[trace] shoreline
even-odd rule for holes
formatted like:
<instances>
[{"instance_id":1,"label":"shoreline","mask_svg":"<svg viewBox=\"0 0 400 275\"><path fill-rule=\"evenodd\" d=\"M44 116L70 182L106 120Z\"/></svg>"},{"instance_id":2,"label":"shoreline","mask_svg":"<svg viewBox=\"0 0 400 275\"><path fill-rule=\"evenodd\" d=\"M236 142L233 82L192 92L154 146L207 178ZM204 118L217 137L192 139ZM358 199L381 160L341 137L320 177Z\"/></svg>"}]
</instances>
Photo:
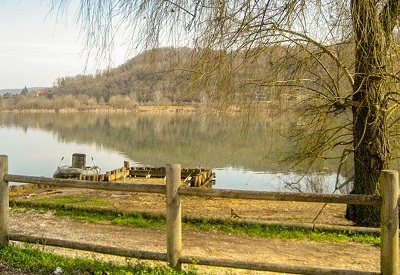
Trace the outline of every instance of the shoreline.
<instances>
[{"instance_id":1,"label":"shoreline","mask_svg":"<svg viewBox=\"0 0 400 275\"><path fill-rule=\"evenodd\" d=\"M30 109L16 110L18 109L10 110L2 110L1 113L68 113L91 112L98 112L113 113L128 113L132 112L136 113L141 112L198 112L199 110L192 106L159 106L154 105L150 106L139 106L131 109L123 108L102 107L94 108L83 109L79 108L73 108L51 109Z\"/></svg>"},{"instance_id":2,"label":"shoreline","mask_svg":"<svg viewBox=\"0 0 400 275\"><path fill-rule=\"evenodd\" d=\"M181 105L136 105L129 109L127 108L115 108L108 106L98 106L90 108L68 108L36 109L0 109L0 113L77 113L81 112L96 113L199 113L234 114L246 114L250 113L259 114L275 117L280 115L278 114L273 115L268 105L264 104L255 104L250 108L249 106L245 107L237 105L224 106L220 108L217 106L205 107L207 106Z\"/></svg>"}]
</instances>

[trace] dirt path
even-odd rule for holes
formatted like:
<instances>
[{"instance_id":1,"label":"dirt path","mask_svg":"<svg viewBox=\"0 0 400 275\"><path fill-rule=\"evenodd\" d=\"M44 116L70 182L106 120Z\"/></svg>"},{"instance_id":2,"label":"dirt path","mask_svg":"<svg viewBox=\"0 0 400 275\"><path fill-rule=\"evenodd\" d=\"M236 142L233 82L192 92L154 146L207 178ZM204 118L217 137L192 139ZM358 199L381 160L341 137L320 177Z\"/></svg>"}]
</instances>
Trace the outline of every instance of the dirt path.
<instances>
[{"instance_id":1,"label":"dirt path","mask_svg":"<svg viewBox=\"0 0 400 275\"><path fill-rule=\"evenodd\" d=\"M231 235L215 231L208 232L185 229L183 233L183 254L192 256L245 260L249 261L320 267L325 267L356 270L379 271L380 251L378 247L353 243L340 243L282 240L278 239ZM96 224L58 218L49 213L18 213L12 212L10 219L10 228L12 233L22 233L40 237L46 237L119 247L159 252L166 252L166 233L164 229L126 227L109 224ZM67 255L83 255L76 251L69 251ZM243 272L247 274L252 274L252 272Z\"/></svg>"},{"instance_id":2,"label":"dirt path","mask_svg":"<svg viewBox=\"0 0 400 275\"><path fill-rule=\"evenodd\" d=\"M193 229L184 229L183 234L183 255L188 255L196 257L212 257L225 259L307 266L370 271L378 272L380 268L380 250L377 246L354 243L340 243L288 240L232 235L216 231L205 232ZM36 211L30 212L12 212L10 219L10 229L12 233L21 233L41 237L55 238L141 250L160 252L166 252L166 234L165 229L147 228L138 228L130 226L118 226L107 223L97 224L56 217L50 213L40 213ZM271 220L297 222L311 222L321 209L321 205L310 204L286 203L232 200L204 199L184 198L182 202L183 215L230 218L230 210L235 209L243 219ZM160 212L165 211L165 198L159 195L143 194L128 194L118 192L84 191L85 199L79 199L81 203L94 204L90 198L104 199L103 203L110 200L110 207L135 211ZM343 218L345 206L331 205L324 208L322 215L318 218L321 223L347 225L348 221ZM50 198L54 196L82 196L83 191L72 189L62 189L55 192L47 192L52 195L41 196L37 193L32 193L28 196L19 196L20 200L35 200ZM203 268L199 270L210 270L216 274L223 274L228 271L215 268ZM229 270L229 274L254 274L257 272L233 270ZM81 252L68 250L67 255L81 255ZM53 249L58 252L63 249Z\"/></svg>"}]
</instances>

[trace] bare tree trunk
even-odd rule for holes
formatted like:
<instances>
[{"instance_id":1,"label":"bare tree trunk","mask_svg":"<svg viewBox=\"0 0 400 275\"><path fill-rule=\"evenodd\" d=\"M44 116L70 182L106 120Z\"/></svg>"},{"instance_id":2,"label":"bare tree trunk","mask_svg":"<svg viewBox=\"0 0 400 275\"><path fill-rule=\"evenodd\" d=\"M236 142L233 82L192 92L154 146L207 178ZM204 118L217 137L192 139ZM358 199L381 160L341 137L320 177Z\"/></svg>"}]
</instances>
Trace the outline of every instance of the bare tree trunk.
<instances>
[{"instance_id":1,"label":"bare tree trunk","mask_svg":"<svg viewBox=\"0 0 400 275\"><path fill-rule=\"evenodd\" d=\"M355 163L354 194L366 194L370 195L379 193L378 182L381 171L386 168L389 158L388 140L386 120L386 113L387 101L384 95L385 84L384 77L386 62L385 58L386 54L386 38L380 22L376 4L374 0L353 0L352 5L353 23L355 34L355 74L353 90L353 99L355 103L353 109L354 165ZM380 219L378 207L357 205L359 206L351 206L348 210L348 217L359 225L364 226L378 226Z\"/></svg>"},{"instance_id":2,"label":"bare tree trunk","mask_svg":"<svg viewBox=\"0 0 400 275\"><path fill-rule=\"evenodd\" d=\"M371 195L380 193L378 184L380 172L386 167L388 155L386 134L385 131L384 116L381 112L377 112L372 116L371 106L361 106L353 111L354 130L353 135L355 142L354 163L355 161L354 194L366 194ZM380 214L379 207L371 206L358 205L351 208L349 218L361 226L379 226L380 218ZM368 101L364 98L363 102Z\"/></svg>"}]
</instances>

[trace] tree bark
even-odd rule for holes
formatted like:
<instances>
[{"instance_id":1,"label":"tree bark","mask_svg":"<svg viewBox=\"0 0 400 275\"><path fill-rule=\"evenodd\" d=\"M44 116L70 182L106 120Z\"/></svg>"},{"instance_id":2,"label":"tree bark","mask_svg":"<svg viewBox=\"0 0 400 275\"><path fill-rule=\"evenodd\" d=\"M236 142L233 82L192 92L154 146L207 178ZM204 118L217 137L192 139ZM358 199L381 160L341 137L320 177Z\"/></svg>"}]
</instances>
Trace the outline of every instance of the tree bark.
<instances>
[{"instance_id":1,"label":"tree bark","mask_svg":"<svg viewBox=\"0 0 400 275\"><path fill-rule=\"evenodd\" d=\"M389 40L381 23L377 5L374 0L353 0L351 4L353 24L355 35L355 73L353 91L353 100L358 103L353 107L353 123L354 157L355 172L353 193L373 195L379 193L379 177L382 170L386 169L390 157L388 143L388 137L386 121L386 113L387 101L385 95L385 79L387 44ZM371 206L353 205L348 210L348 217L361 226L379 226L380 218L379 207Z\"/></svg>"}]
</instances>

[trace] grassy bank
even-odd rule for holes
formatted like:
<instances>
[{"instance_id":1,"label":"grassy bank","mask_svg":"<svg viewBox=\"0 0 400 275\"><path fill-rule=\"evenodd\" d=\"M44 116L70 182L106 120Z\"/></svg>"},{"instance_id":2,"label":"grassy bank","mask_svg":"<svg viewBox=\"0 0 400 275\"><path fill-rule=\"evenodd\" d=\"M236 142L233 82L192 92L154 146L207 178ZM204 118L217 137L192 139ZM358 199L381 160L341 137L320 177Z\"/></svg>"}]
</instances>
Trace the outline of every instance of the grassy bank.
<instances>
[{"instance_id":1,"label":"grassy bank","mask_svg":"<svg viewBox=\"0 0 400 275\"><path fill-rule=\"evenodd\" d=\"M194 270L190 269L187 271L176 271L166 266L158 265L151 266L137 261L132 261L126 260L126 264L119 264L84 258L69 258L42 251L32 246L19 247L11 245L6 247L0 245L1 271L3 275L7 270L8 274L78 274L91 274L95 275L106 274L120 275L137 274L152 274L156 275L167 274L199 274Z\"/></svg>"},{"instance_id":2,"label":"grassy bank","mask_svg":"<svg viewBox=\"0 0 400 275\"><path fill-rule=\"evenodd\" d=\"M205 231L209 231L214 230L224 232L228 234L245 235L256 237L304 240L308 240L321 242L325 241L336 242L356 242L366 244L379 245L380 241L380 237L370 234L365 234L343 231L338 231L330 232L298 228L287 227L283 226L241 222L233 219L229 220L206 218L183 218L183 228L192 228ZM66 205L54 202L50 203L24 202L11 201L11 206L14 211L26 211L30 210L45 212L51 212L56 216L65 218L66 217L77 220L88 221L93 223L106 222L123 226L133 226L145 228L160 228L165 227L166 219L164 215L137 213L128 213L98 208L87 208L80 206L76 206Z\"/></svg>"}]
</instances>

